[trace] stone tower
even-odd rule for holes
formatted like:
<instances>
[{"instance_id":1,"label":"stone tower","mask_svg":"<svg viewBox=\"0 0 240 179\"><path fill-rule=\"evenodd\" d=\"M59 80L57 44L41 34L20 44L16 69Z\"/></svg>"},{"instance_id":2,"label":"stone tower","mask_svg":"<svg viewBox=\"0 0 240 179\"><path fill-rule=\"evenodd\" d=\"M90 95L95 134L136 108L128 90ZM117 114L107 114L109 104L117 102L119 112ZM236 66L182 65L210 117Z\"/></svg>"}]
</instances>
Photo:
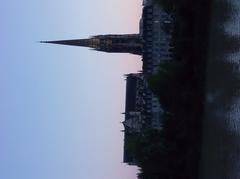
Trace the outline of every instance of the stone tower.
<instances>
[{"instance_id":1,"label":"stone tower","mask_svg":"<svg viewBox=\"0 0 240 179\"><path fill-rule=\"evenodd\" d=\"M48 43L64 45L68 45L85 47L89 47L95 50L100 51L112 53L129 53L133 54L142 55L142 47L143 47L141 38L140 38L139 34L125 34L123 35L101 35L93 36L87 39L78 39L68 40L48 41L41 41L41 43Z\"/></svg>"}]
</instances>

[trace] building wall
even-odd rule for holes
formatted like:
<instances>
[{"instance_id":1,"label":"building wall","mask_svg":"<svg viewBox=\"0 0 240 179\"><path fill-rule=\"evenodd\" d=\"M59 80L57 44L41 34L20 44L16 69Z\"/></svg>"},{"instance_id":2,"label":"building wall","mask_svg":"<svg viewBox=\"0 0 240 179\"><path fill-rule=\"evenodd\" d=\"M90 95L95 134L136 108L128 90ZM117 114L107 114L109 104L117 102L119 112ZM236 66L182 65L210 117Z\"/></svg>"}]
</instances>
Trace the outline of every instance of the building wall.
<instances>
[{"instance_id":1,"label":"building wall","mask_svg":"<svg viewBox=\"0 0 240 179\"><path fill-rule=\"evenodd\" d=\"M173 21L172 15L165 12L163 10L159 5L152 3L147 3L147 5L143 7L143 15L142 19L143 23L141 28L142 34L142 38L144 42L143 49L143 60L144 70L145 74L156 74L158 71L158 67L160 63L166 60L170 60L172 59L171 46L171 38L172 40L171 32L173 28L172 20Z\"/></svg>"}]
</instances>

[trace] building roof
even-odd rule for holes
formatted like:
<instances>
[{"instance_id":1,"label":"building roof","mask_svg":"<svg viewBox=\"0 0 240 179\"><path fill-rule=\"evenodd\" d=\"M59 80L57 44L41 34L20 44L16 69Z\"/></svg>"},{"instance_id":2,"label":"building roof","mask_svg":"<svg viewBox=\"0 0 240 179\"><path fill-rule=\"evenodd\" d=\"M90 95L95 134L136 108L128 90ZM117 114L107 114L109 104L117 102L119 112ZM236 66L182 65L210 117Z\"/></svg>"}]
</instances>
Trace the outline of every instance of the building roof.
<instances>
[{"instance_id":1,"label":"building roof","mask_svg":"<svg viewBox=\"0 0 240 179\"><path fill-rule=\"evenodd\" d=\"M125 110L126 114L131 111L135 111L136 107L136 99L137 83L137 78L131 75L130 75L128 76L127 77L126 94L126 99Z\"/></svg>"}]
</instances>

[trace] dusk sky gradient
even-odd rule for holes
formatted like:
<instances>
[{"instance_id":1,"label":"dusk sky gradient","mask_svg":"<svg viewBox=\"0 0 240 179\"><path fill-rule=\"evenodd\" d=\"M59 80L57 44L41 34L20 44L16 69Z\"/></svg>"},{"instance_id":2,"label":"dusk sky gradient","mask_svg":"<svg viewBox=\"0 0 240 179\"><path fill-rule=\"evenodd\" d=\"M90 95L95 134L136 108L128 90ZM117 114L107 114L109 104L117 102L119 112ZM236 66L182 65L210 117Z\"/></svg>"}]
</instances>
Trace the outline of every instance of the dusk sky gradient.
<instances>
[{"instance_id":1,"label":"dusk sky gradient","mask_svg":"<svg viewBox=\"0 0 240 179\"><path fill-rule=\"evenodd\" d=\"M141 59L137 56L126 54L111 54L93 51L86 48L37 43L41 40L49 40L83 38L93 35L114 33L118 34L127 33L137 33L139 29L139 22L141 14L141 0L89 0L85 1L79 0L2 0L0 4L1 39L0 50L0 156L0 179L132 179L136 178L137 168L128 166L122 163L123 159L123 133L119 131L123 129L121 122L125 119L123 115L125 104L125 87L124 74L135 72L141 69Z\"/></svg>"}]
</instances>

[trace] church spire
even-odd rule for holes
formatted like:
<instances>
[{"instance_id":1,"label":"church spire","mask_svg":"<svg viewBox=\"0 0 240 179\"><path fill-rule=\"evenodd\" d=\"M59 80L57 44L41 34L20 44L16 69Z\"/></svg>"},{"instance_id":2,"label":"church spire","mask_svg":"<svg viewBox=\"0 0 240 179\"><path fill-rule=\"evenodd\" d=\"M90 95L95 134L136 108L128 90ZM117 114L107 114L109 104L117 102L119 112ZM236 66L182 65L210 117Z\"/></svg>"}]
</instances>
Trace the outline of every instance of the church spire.
<instances>
[{"instance_id":1,"label":"church spire","mask_svg":"<svg viewBox=\"0 0 240 179\"><path fill-rule=\"evenodd\" d=\"M80 39L66 40L50 41L40 41L40 43L49 43L53 44L66 45L77 46L88 47L93 48L97 48L97 47L99 43L99 41L97 41L97 40L93 38L88 38L90 39Z\"/></svg>"},{"instance_id":2,"label":"church spire","mask_svg":"<svg viewBox=\"0 0 240 179\"><path fill-rule=\"evenodd\" d=\"M130 53L140 55L142 54L142 41L139 36L138 34L125 34L123 35L103 35L93 36L87 39L78 39L68 40L48 41L41 41L41 43L47 43L65 45L78 46L85 47L89 47L98 51L102 51L112 53Z\"/></svg>"}]
</instances>

